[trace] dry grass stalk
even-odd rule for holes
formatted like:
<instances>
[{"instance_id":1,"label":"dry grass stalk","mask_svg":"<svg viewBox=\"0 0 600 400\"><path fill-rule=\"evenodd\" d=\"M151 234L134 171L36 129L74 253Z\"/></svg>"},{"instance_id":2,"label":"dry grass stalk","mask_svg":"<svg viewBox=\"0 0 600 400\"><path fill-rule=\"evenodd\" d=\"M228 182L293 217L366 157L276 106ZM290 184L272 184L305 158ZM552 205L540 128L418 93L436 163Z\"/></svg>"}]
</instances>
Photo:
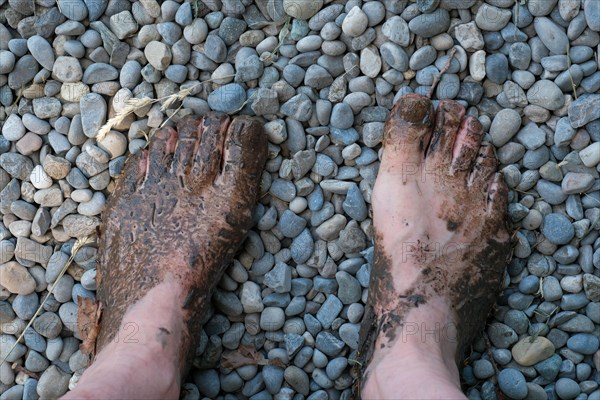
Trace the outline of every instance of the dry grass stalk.
<instances>
[{"instance_id":1,"label":"dry grass stalk","mask_svg":"<svg viewBox=\"0 0 600 400\"><path fill-rule=\"evenodd\" d=\"M60 280L66 272L68 268L71 264L75 256L81 248L87 244L93 243L95 241L89 237L84 237L86 238L77 239L72 248L70 256L64 267L63 267L55 281L49 289L47 294L42 302L31 319L13 345L4 357L0 363L0 365L4 364L19 342L20 343L24 336L26 331L30 328L36 319L40 314L46 302L56 286Z\"/></svg>"},{"instance_id":2,"label":"dry grass stalk","mask_svg":"<svg viewBox=\"0 0 600 400\"><path fill-rule=\"evenodd\" d=\"M112 128L120 123L130 114L146 106L159 102L163 102L161 109L163 112L176 102L182 100L191 94L196 89L205 83L214 81L214 79L211 79L199 82L187 88L183 89L176 93L156 99L146 97L141 99L135 98L129 99L125 102L126 106L104 124L98 131L96 137L96 141L101 141ZM217 78L219 79L235 77L235 75L228 75ZM169 121L170 117L165 120L161 126L164 126Z\"/></svg>"}]
</instances>

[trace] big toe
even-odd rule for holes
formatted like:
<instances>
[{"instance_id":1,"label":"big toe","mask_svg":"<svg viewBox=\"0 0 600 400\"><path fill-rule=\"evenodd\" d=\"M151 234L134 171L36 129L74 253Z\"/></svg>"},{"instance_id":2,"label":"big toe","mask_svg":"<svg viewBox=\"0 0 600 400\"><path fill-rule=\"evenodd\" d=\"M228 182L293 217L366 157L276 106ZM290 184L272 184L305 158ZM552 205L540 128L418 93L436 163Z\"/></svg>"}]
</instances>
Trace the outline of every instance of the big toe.
<instances>
[{"instance_id":1,"label":"big toe","mask_svg":"<svg viewBox=\"0 0 600 400\"><path fill-rule=\"evenodd\" d=\"M413 94L408 94L400 98L393 108L386 122L384 132L384 161L387 168L404 172L409 168L417 170L423 159L431 137L434 120L434 110L430 99L424 96Z\"/></svg>"}]
</instances>

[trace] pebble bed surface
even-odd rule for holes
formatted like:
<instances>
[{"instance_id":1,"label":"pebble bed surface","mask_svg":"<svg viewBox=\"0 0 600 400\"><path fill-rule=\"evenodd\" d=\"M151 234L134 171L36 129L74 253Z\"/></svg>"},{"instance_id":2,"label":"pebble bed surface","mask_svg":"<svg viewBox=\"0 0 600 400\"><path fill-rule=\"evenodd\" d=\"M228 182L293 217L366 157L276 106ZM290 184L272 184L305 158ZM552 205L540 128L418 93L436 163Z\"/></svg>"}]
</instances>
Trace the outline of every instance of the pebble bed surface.
<instances>
[{"instance_id":1,"label":"pebble bed surface","mask_svg":"<svg viewBox=\"0 0 600 400\"><path fill-rule=\"evenodd\" d=\"M210 110L263 116L270 154L264 171L254 227L213 296L214 314L201 333L195 366L183 386L183 399L349 399L353 381L351 370L367 293L373 240L370 199L379 164L384 121L395 100L404 93L427 93L443 66L449 66L433 93L433 99L455 99L467 107L469 115L478 116L497 152L510 192L509 218L517 229L514 255L492 320L460 372L469 399L557 399L600 400L600 72L598 65L600 18L599 0L334 0L197 0L193 2L144 0L0 0L0 359L5 358L69 258L75 239L94 234L101 211L128 154L144 148L147 135L170 118L169 125L188 113L201 114ZM78 254L23 339L0 367L0 399L56 398L75 385L88 362L80 351L77 324L78 297L95 297L96 246L87 244ZM194 86L192 93L163 113L159 103L138 109L97 141L97 130L132 98L160 98ZM269 366L248 365L233 369L219 367L220 360L241 347L253 347L269 361ZM279 44L281 29L289 31Z\"/></svg>"}]
</instances>

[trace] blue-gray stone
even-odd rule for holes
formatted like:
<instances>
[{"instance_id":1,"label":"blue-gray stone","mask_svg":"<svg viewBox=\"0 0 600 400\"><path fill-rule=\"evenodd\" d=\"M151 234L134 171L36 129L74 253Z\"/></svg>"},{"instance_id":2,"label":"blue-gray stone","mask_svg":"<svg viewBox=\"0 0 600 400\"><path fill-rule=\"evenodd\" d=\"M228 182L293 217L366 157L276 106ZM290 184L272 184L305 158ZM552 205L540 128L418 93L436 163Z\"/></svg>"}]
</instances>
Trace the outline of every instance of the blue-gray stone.
<instances>
[{"instance_id":1,"label":"blue-gray stone","mask_svg":"<svg viewBox=\"0 0 600 400\"><path fill-rule=\"evenodd\" d=\"M524 399L527 395L528 391L526 383L525 378L521 372L513 368L506 368L501 371L498 375L498 384L501 391L509 397L517 400Z\"/></svg>"},{"instance_id":2,"label":"blue-gray stone","mask_svg":"<svg viewBox=\"0 0 600 400\"><path fill-rule=\"evenodd\" d=\"M270 189L270 193L281 200L289 202L293 200L296 196L296 187L292 182L281 179L275 179L272 183Z\"/></svg>"},{"instance_id":3,"label":"blue-gray stone","mask_svg":"<svg viewBox=\"0 0 600 400\"><path fill-rule=\"evenodd\" d=\"M330 332L318 332L315 343L316 348L325 354L332 357L338 355L344 347L344 342L339 339L334 335Z\"/></svg>"},{"instance_id":4,"label":"blue-gray stone","mask_svg":"<svg viewBox=\"0 0 600 400\"><path fill-rule=\"evenodd\" d=\"M330 121L331 126L340 129L348 129L352 127L354 122L354 116L353 112L351 108L347 103L342 102L334 105L333 109L331 114Z\"/></svg>"},{"instance_id":5,"label":"blue-gray stone","mask_svg":"<svg viewBox=\"0 0 600 400\"><path fill-rule=\"evenodd\" d=\"M536 170L549 161L550 156L550 152L547 146L543 146L533 150L529 150L524 154L523 159L523 166L529 170Z\"/></svg>"},{"instance_id":6,"label":"blue-gray stone","mask_svg":"<svg viewBox=\"0 0 600 400\"><path fill-rule=\"evenodd\" d=\"M491 51L500 49L503 45L504 44L504 40L500 32L485 32L483 36L484 38L484 42L487 50L491 50Z\"/></svg>"},{"instance_id":7,"label":"blue-gray stone","mask_svg":"<svg viewBox=\"0 0 600 400\"><path fill-rule=\"evenodd\" d=\"M574 229L570 220L562 214L553 213L546 216L542 227L542 232L547 239L552 243L560 245L568 243L574 236Z\"/></svg>"},{"instance_id":8,"label":"blue-gray stone","mask_svg":"<svg viewBox=\"0 0 600 400\"><path fill-rule=\"evenodd\" d=\"M231 83L218 88L209 94L208 99L209 106L216 111L227 113L233 113L241 108L246 100L246 92L240 84L236 83Z\"/></svg>"},{"instance_id":9,"label":"blue-gray stone","mask_svg":"<svg viewBox=\"0 0 600 400\"><path fill-rule=\"evenodd\" d=\"M562 192L561 186L555 184L544 179L540 179L536 185L536 189L540 196L548 203L552 205L557 205L563 203L567 199L567 195Z\"/></svg>"},{"instance_id":10,"label":"blue-gray stone","mask_svg":"<svg viewBox=\"0 0 600 400\"><path fill-rule=\"evenodd\" d=\"M572 350L582 354L589 355L594 354L598 349L600 345L600 339L593 334L585 333L580 333L572 336L567 342L567 347Z\"/></svg>"},{"instance_id":11,"label":"blue-gray stone","mask_svg":"<svg viewBox=\"0 0 600 400\"><path fill-rule=\"evenodd\" d=\"M245 30L247 26L246 22L243 20L230 17L227 17L223 19L219 28L218 34L225 43L229 46L233 44L238 40L240 36Z\"/></svg>"},{"instance_id":12,"label":"blue-gray stone","mask_svg":"<svg viewBox=\"0 0 600 400\"><path fill-rule=\"evenodd\" d=\"M518 42L511 45L509 52L509 56L510 64L515 68L519 70L526 70L529 66L531 59L531 51L530 47L526 44L521 42Z\"/></svg>"},{"instance_id":13,"label":"blue-gray stone","mask_svg":"<svg viewBox=\"0 0 600 400\"><path fill-rule=\"evenodd\" d=\"M576 133L576 129L571 126L569 118L564 117L559 119L558 123L557 123L554 135L554 143L558 146L568 146Z\"/></svg>"},{"instance_id":14,"label":"blue-gray stone","mask_svg":"<svg viewBox=\"0 0 600 400\"><path fill-rule=\"evenodd\" d=\"M294 357L296 354L304 344L305 338L299 334L293 333L288 333L284 335L284 342L287 353L290 358Z\"/></svg>"},{"instance_id":15,"label":"blue-gray stone","mask_svg":"<svg viewBox=\"0 0 600 400\"><path fill-rule=\"evenodd\" d=\"M554 22L548 18L544 17L537 17L534 22L535 31L544 44L552 53L561 55L562 54L566 54L569 43L569 41L564 29L560 27Z\"/></svg>"},{"instance_id":16,"label":"blue-gray stone","mask_svg":"<svg viewBox=\"0 0 600 400\"><path fill-rule=\"evenodd\" d=\"M27 347L40 353L45 352L47 344L46 339L33 329L30 327L25 331L24 340Z\"/></svg>"},{"instance_id":17,"label":"blue-gray stone","mask_svg":"<svg viewBox=\"0 0 600 400\"><path fill-rule=\"evenodd\" d=\"M539 290L539 286L540 282L539 277L538 277L534 275L530 275L521 280L519 284L519 291L526 294L535 294Z\"/></svg>"},{"instance_id":18,"label":"blue-gray stone","mask_svg":"<svg viewBox=\"0 0 600 400\"><path fill-rule=\"evenodd\" d=\"M294 296L303 296L307 294L312 288L313 284L312 280L307 278L296 278L292 280L292 287L290 293Z\"/></svg>"},{"instance_id":19,"label":"blue-gray stone","mask_svg":"<svg viewBox=\"0 0 600 400\"><path fill-rule=\"evenodd\" d=\"M280 109L281 113L285 115L300 122L305 122L309 120L312 116L313 109L311 100L307 95L303 93L299 93L290 99L282 105Z\"/></svg>"},{"instance_id":20,"label":"blue-gray stone","mask_svg":"<svg viewBox=\"0 0 600 400\"><path fill-rule=\"evenodd\" d=\"M306 298L303 296L295 296L297 297L293 297L289 304L286 308L285 311L285 315L288 316L293 316L301 314L305 310L306 304Z\"/></svg>"},{"instance_id":21,"label":"blue-gray stone","mask_svg":"<svg viewBox=\"0 0 600 400\"><path fill-rule=\"evenodd\" d=\"M202 394L210 398L216 398L220 391L221 384L219 379L219 375L216 370L212 369L206 370L201 370L195 369L193 375L193 380Z\"/></svg>"},{"instance_id":22,"label":"blue-gray stone","mask_svg":"<svg viewBox=\"0 0 600 400\"><path fill-rule=\"evenodd\" d=\"M505 324L513 329L516 333L520 335L526 333L529 325L529 320L527 316L523 311L517 310L509 310L505 316L504 321Z\"/></svg>"},{"instance_id":23,"label":"blue-gray stone","mask_svg":"<svg viewBox=\"0 0 600 400\"><path fill-rule=\"evenodd\" d=\"M341 311L343 307L343 303L334 295L329 295L325 301L321 306L318 311L316 316L323 328L328 329L330 328L333 321L338 315Z\"/></svg>"},{"instance_id":24,"label":"blue-gray stone","mask_svg":"<svg viewBox=\"0 0 600 400\"><path fill-rule=\"evenodd\" d=\"M85 297L94 299L95 297L95 292L93 292L84 288L80 283L78 283L73 286L72 291L72 298L74 303L78 305L79 297Z\"/></svg>"},{"instance_id":25,"label":"blue-gray stone","mask_svg":"<svg viewBox=\"0 0 600 400\"><path fill-rule=\"evenodd\" d=\"M31 319L37 310L39 306L39 301L38 294L34 292L28 295L17 295L14 299L12 305L13 309L15 313L19 318L23 320L27 320Z\"/></svg>"},{"instance_id":26,"label":"blue-gray stone","mask_svg":"<svg viewBox=\"0 0 600 400\"><path fill-rule=\"evenodd\" d=\"M291 300L289 293L271 293L263 298L263 304L268 307L275 307L284 308L288 306Z\"/></svg>"},{"instance_id":27,"label":"blue-gray stone","mask_svg":"<svg viewBox=\"0 0 600 400\"><path fill-rule=\"evenodd\" d=\"M600 118L600 94L586 94L581 96L580 96L569 106L568 113L571 124L573 128L578 128L583 126L592 121Z\"/></svg>"},{"instance_id":28,"label":"blue-gray stone","mask_svg":"<svg viewBox=\"0 0 600 400\"><path fill-rule=\"evenodd\" d=\"M572 379L566 378L560 378L555 384L555 390L558 396L562 399L573 399L579 395L581 391L580 387L578 383Z\"/></svg>"},{"instance_id":29,"label":"blue-gray stone","mask_svg":"<svg viewBox=\"0 0 600 400\"><path fill-rule=\"evenodd\" d=\"M348 365L348 360L344 357L339 357L332 360L327 364L326 371L327 375L331 380L335 380L340 377Z\"/></svg>"},{"instance_id":30,"label":"blue-gray stone","mask_svg":"<svg viewBox=\"0 0 600 400\"><path fill-rule=\"evenodd\" d=\"M484 400L497 400L498 398L496 394L496 385L491 380L487 380L482 384L481 397Z\"/></svg>"},{"instance_id":31,"label":"blue-gray stone","mask_svg":"<svg viewBox=\"0 0 600 400\"><path fill-rule=\"evenodd\" d=\"M503 38L507 43L517 43L524 42L528 40L528 36L514 25L515 24L509 23L500 31ZM528 65L531 58L531 51L527 45L527 50L523 49L526 53L524 54L527 59L526 68L518 68L521 69L526 69Z\"/></svg>"},{"instance_id":32,"label":"blue-gray stone","mask_svg":"<svg viewBox=\"0 0 600 400\"><path fill-rule=\"evenodd\" d=\"M322 329L322 327L319 321L311 314L306 313L304 316L304 321L307 331L313 335L313 337L317 335Z\"/></svg>"},{"instance_id":33,"label":"blue-gray stone","mask_svg":"<svg viewBox=\"0 0 600 400\"><path fill-rule=\"evenodd\" d=\"M307 197L308 206L310 210L314 212L319 210L323 207L324 199L323 191L319 185L317 185L314 189Z\"/></svg>"},{"instance_id":34,"label":"blue-gray stone","mask_svg":"<svg viewBox=\"0 0 600 400\"><path fill-rule=\"evenodd\" d=\"M294 238L290 247L292 259L298 264L302 264L306 262L310 257L314 249L314 242L311 233L309 229L304 229L301 233Z\"/></svg>"},{"instance_id":35,"label":"blue-gray stone","mask_svg":"<svg viewBox=\"0 0 600 400\"><path fill-rule=\"evenodd\" d=\"M550 357L534 365L535 369L541 376L549 381L553 381L559 373L562 362L562 358L558 354L554 354Z\"/></svg>"},{"instance_id":36,"label":"blue-gray stone","mask_svg":"<svg viewBox=\"0 0 600 400\"><path fill-rule=\"evenodd\" d=\"M262 374L267 391L272 394L275 394L279 392L284 378L284 369L276 366L269 365L265 365L262 369Z\"/></svg>"},{"instance_id":37,"label":"blue-gray stone","mask_svg":"<svg viewBox=\"0 0 600 400\"><path fill-rule=\"evenodd\" d=\"M335 127L331 127L330 132L330 138L333 143L338 145L347 146L354 143L359 139L359 135L356 129L352 128L344 129L340 129Z\"/></svg>"},{"instance_id":38,"label":"blue-gray stone","mask_svg":"<svg viewBox=\"0 0 600 400\"><path fill-rule=\"evenodd\" d=\"M286 209L281 216L279 222L278 227L283 235L290 238L294 238L299 235L306 226L307 222L305 219L299 216L292 211Z\"/></svg>"},{"instance_id":39,"label":"blue-gray stone","mask_svg":"<svg viewBox=\"0 0 600 400\"><path fill-rule=\"evenodd\" d=\"M291 276L292 272L290 266L283 262L277 262L273 269L266 274L265 274L263 282L264 284L274 290L275 292L283 294L283 293L287 294L291 289Z\"/></svg>"},{"instance_id":40,"label":"blue-gray stone","mask_svg":"<svg viewBox=\"0 0 600 400\"><path fill-rule=\"evenodd\" d=\"M585 292L580 292L573 294L565 294L560 301L560 308L564 311L573 311L578 310L588 305L590 301L586 296Z\"/></svg>"},{"instance_id":41,"label":"blue-gray stone","mask_svg":"<svg viewBox=\"0 0 600 400\"><path fill-rule=\"evenodd\" d=\"M409 23L409 27L410 31L421 37L429 38L446 31L450 25L450 16L447 10L439 9L429 14L422 14L412 19Z\"/></svg>"},{"instance_id":42,"label":"blue-gray stone","mask_svg":"<svg viewBox=\"0 0 600 400\"><path fill-rule=\"evenodd\" d=\"M514 330L508 326L502 323L495 322L491 324L488 329L488 335L491 341L495 347L502 348L509 348L509 346L518 341L518 337Z\"/></svg>"},{"instance_id":43,"label":"blue-gray stone","mask_svg":"<svg viewBox=\"0 0 600 400\"><path fill-rule=\"evenodd\" d=\"M336 292L338 288L337 282L335 279L320 277L322 276L316 276L313 280L313 288L318 291L328 294L332 294Z\"/></svg>"},{"instance_id":44,"label":"blue-gray stone","mask_svg":"<svg viewBox=\"0 0 600 400\"><path fill-rule=\"evenodd\" d=\"M343 209L349 217L360 222L366 219L368 214L366 203L358 185L354 185L348 190L345 201L343 203Z\"/></svg>"},{"instance_id":45,"label":"blue-gray stone","mask_svg":"<svg viewBox=\"0 0 600 400\"><path fill-rule=\"evenodd\" d=\"M485 63L486 74L489 80L497 84L503 84L506 80L508 76L508 61L507 57L503 54L499 53L495 53L487 57Z\"/></svg>"},{"instance_id":46,"label":"blue-gray stone","mask_svg":"<svg viewBox=\"0 0 600 400\"><path fill-rule=\"evenodd\" d=\"M32 378L28 378L25 382L24 384L23 395L22 399L25 400L38 400L39 396L37 392L37 388L38 380Z\"/></svg>"}]
</instances>

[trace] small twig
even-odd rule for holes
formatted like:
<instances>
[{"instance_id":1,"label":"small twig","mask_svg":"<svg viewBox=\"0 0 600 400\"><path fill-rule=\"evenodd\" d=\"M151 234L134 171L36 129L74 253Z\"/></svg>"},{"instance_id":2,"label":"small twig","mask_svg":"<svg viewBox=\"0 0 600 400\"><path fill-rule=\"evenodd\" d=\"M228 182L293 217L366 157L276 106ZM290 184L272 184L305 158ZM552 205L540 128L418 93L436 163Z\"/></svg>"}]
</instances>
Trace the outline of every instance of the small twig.
<instances>
[{"instance_id":1,"label":"small twig","mask_svg":"<svg viewBox=\"0 0 600 400\"><path fill-rule=\"evenodd\" d=\"M576 87L576 86L573 79L572 73L570 69L571 67L570 49L570 45L571 44L567 43L567 64L568 68L567 70L569 74L570 79L573 92L573 97L574 95L575 100L577 100Z\"/></svg>"},{"instance_id":2,"label":"small twig","mask_svg":"<svg viewBox=\"0 0 600 400\"><path fill-rule=\"evenodd\" d=\"M27 329L29 329L37 317L41 312L49 297L52 294L54 289L71 264L75 256L80 249L85 245L94 241L89 237L85 237L76 241L72 247L71 254L64 267L63 267L55 281L50 288L44 299L39 306L37 310L16 341L12 346L0 363L1 366L5 362L12 352L23 338Z\"/></svg>"},{"instance_id":3,"label":"small twig","mask_svg":"<svg viewBox=\"0 0 600 400\"><path fill-rule=\"evenodd\" d=\"M435 76L434 81L428 93L427 97L431 99L434 91L440 80L443 74L449 69L454 56L456 52L456 48L453 47L450 51L448 55L448 59L446 63L443 67L439 74Z\"/></svg>"}]
</instances>

